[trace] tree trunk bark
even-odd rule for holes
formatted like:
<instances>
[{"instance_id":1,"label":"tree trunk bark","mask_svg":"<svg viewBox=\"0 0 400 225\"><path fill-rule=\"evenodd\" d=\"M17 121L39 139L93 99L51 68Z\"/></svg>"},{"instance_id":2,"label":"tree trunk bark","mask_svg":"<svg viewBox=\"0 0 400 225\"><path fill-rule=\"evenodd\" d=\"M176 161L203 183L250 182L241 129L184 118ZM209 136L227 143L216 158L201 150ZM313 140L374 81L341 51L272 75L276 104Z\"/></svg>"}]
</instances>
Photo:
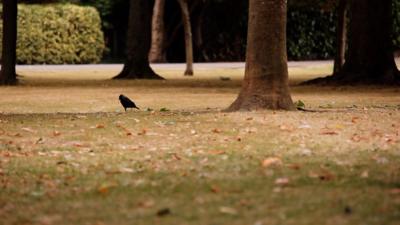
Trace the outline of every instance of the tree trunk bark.
<instances>
[{"instance_id":1,"label":"tree trunk bark","mask_svg":"<svg viewBox=\"0 0 400 225\"><path fill-rule=\"evenodd\" d=\"M320 78L306 82L304 84L330 84L337 85L378 84L389 85L400 84L400 74L394 61L392 41L391 36L393 19L392 14L392 0L352 0L350 3L350 15L349 30L348 51L346 55L346 60L342 68L331 76Z\"/></svg>"},{"instance_id":2,"label":"tree trunk bark","mask_svg":"<svg viewBox=\"0 0 400 225\"><path fill-rule=\"evenodd\" d=\"M151 26L152 8L154 1L150 0L130 0L130 8L128 26L126 59L123 70L113 79L164 79L156 74L150 67L148 58L151 41Z\"/></svg>"},{"instance_id":3,"label":"tree trunk bark","mask_svg":"<svg viewBox=\"0 0 400 225\"><path fill-rule=\"evenodd\" d=\"M193 53L192 34L191 27L190 14L189 12L187 0L178 0L178 2L180 6L182 14L182 19L184 28L185 38L185 43L186 63L186 69L184 73L185 76L192 76L193 74Z\"/></svg>"},{"instance_id":4,"label":"tree trunk bark","mask_svg":"<svg viewBox=\"0 0 400 225\"><path fill-rule=\"evenodd\" d=\"M241 91L238 97L226 111L270 109L294 110L295 108L290 95L288 83L288 74L286 44L286 32L287 4L287 0L252 0L250 3L249 16L248 37L246 55L246 62L245 75Z\"/></svg>"},{"instance_id":5,"label":"tree trunk bark","mask_svg":"<svg viewBox=\"0 0 400 225\"><path fill-rule=\"evenodd\" d=\"M2 50L2 55L0 77L0 85L13 85L17 84L17 78L15 66L16 66L16 55L17 33L17 15L18 11L17 6L17 0L3 0L3 12L2 16L3 22L3 27Z\"/></svg>"},{"instance_id":6,"label":"tree trunk bark","mask_svg":"<svg viewBox=\"0 0 400 225\"><path fill-rule=\"evenodd\" d=\"M165 4L165 0L155 0L154 9L153 8L152 27L152 34L151 32L152 39L150 52L149 54L149 58L150 62L166 62L166 58L164 46L165 46L165 35L164 18Z\"/></svg>"},{"instance_id":7,"label":"tree trunk bark","mask_svg":"<svg viewBox=\"0 0 400 225\"><path fill-rule=\"evenodd\" d=\"M347 4L348 0L341 0L339 1L338 10L337 26L336 47L336 52L334 62L334 73L335 73L339 72L343 65L344 64L346 47L347 31Z\"/></svg>"}]
</instances>

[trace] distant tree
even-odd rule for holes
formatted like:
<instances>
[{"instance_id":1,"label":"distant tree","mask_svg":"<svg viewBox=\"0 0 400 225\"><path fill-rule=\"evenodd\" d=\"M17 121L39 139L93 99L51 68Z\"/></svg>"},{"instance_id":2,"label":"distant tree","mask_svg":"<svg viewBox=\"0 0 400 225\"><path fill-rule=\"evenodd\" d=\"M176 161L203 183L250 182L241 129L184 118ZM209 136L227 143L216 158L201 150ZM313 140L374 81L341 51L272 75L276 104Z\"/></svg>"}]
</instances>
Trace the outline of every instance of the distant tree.
<instances>
[{"instance_id":1,"label":"distant tree","mask_svg":"<svg viewBox=\"0 0 400 225\"><path fill-rule=\"evenodd\" d=\"M192 76L193 74L193 43L191 27L190 13L189 11L188 4L187 0L178 0L178 2L180 6L182 14L182 20L184 29L185 43L186 66L186 69L184 73L185 76Z\"/></svg>"},{"instance_id":2,"label":"distant tree","mask_svg":"<svg viewBox=\"0 0 400 225\"><path fill-rule=\"evenodd\" d=\"M339 72L343 65L345 60L346 45L347 35L347 14L348 4L349 0L339 0L338 6L337 9L337 27L336 34L337 32L336 39L336 49L334 63L334 70L333 68L334 73L335 73Z\"/></svg>"},{"instance_id":3,"label":"distant tree","mask_svg":"<svg viewBox=\"0 0 400 225\"><path fill-rule=\"evenodd\" d=\"M234 102L226 111L266 109L278 109L291 110L295 108L291 98L289 90L286 45L286 34L287 0L250 0L249 14L248 35L246 55L246 61L245 76L243 82L241 91L238 97Z\"/></svg>"},{"instance_id":4,"label":"distant tree","mask_svg":"<svg viewBox=\"0 0 400 225\"><path fill-rule=\"evenodd\" d=\"M125 61L123 70L113 79L164 79L153 71L149 64L149 60L148 58L151 41L151 20L154 1L150 0L130 0L130 8L128 26L126 59Z\"/></svg>"},{"instance_id":5,"label":"distant tree","mask_svg":"<svg viewBox=\"0 0 400 225\"><path fill-rule=\"evenodd\" d=\"M400 84L400 74L394 61L392 40L391 36L393 19L392 14L392 0L352 0L350 3L350 16L349 29L348 50L345 62L342 68L331 76L323 78L319 78L305 83L317 84L324 83L341 85L358 84Z\"/></svg>"},{"instance_id":6,"label":"distant tree","mask_svg":"<svg viewBox=\"0 0 400 225\"><path fill-rule=\"evenodd\" d=\"M151 46L150 50L149 57L150 62L166 62L166 55L164 47L165 43L165 34L166 36L165 29L164 18L165 4L165 0L155 0L154 9L153 7L152 26L152 30L151 34L152 38Z\"/></svg>"},{"instance_id":7,"label":"distant tree","mask_svg":"<svg viewBox=\"0 0 400 225\"><path fill-rule=\"evenodd\" d=\"M17 15L18 11L17 6L17 0L2 0L3 11L2 15L3 23L3 27L2 50L2 55L0 77L0 85L13 85L17 84L17 78L15 66L16 66L16 53L17 31Z\"/></svg>"}]
</instances>

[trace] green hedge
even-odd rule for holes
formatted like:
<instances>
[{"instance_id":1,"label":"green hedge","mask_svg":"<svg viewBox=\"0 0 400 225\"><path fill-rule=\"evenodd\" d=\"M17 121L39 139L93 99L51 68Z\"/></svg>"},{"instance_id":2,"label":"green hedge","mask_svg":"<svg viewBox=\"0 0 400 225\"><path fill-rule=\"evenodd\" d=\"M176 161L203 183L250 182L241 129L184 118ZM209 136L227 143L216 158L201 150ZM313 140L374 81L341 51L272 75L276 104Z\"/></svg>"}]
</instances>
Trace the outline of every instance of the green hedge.
<instances>
[{"instance_id":1,"label":"green hedge","mask_svg":"<svg viewBox=\"0 0 400 225\"><path fill-rule=\"evenodd\" d=\"M290 8L288 12L287 37L287 50L289 59L293 60L316 59L324 59L333 58L335 50L336 24L336 13L324 11L321 10L303 7L299 7L297 8Z\"/></svg>"},{"instance_id":2,"label":"green hedge","mask_svg":"<svg viewBox=\"0 0 400 225\"><path fill-rule=\"evenodd\" d=\"M96 63L101 60L105 46L103 34L101 30L101 21L98 13L96 9L92 7L85 7L68 4L30 5L20 4L18 7L18 29L17 52L17 62L21 64L67 64ZM2 29L2 23L0 23L0 29Z\"/></svg>"}]
</instances>

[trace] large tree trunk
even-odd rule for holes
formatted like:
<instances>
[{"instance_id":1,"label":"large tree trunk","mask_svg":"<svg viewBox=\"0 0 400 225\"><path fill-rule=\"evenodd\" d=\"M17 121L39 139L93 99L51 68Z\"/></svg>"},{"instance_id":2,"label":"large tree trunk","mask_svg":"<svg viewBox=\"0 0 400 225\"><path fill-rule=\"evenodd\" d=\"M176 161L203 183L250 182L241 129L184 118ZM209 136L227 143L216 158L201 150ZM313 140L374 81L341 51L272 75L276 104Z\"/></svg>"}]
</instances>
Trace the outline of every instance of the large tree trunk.
<instances>
[{"instance_id":1,"label":"large tree trunk","mask_svg":"<svg viewBox=\"0 0 400 225\"><path fill-rule=\"evenodd\" d=\"M345 60L346 43L347 35L347 6L348 0L339 0L337 20L337 31L336 42L336 50L334 62L334 70L333 68L334 73L335 73L339 72L343 65Z\"/></svg>"},{"instance_id":2,"label":"large tree trunk","mask_svg":"<svg viewBox=\"0 0 400 225\"><path fill-rule=\"evenodd\" d=\"M184 75L188 76L192 76L193 74L193 53L192 34L191 27L190 14L189 12L187 0L178 0L182 13L182 19L184 28L185 38L185 43L186 63L186 69L184 73Z\"/></svg>"},{"instance_id":3,"label":"large tree trunk","mask_svg":"<svg viewBox=\"0 0 400 225\"><path fill-rule=\"evenodd\" d=\"M2 16L3 22L3 27L2 50L2 56L0 76L0 85L13 85L17 83L17 78L15 66L16 66L16 53L17 31L17 11L18 13L17 4L17 0L3 0L3 12Z\"/></svg>"},{"instance_id":4,"label":"large tree trunk","mask_svg":"<svg viewBox=\"0 0 400 225\"><path fill-rule=\"evenodd\" d=\"M391 36L393 19L392 16L392 0L352 0L350 4L350 15L348 49L346 56L346 60L341 70L331 76L310 81L305 83L314 84L354 85L359 84L400 84L400 75L395 63L393 53L393 49Z\"/></svg>"},{"instance_id":5,"label":"large tree trunk","mask_svg":"<svg viewBox=\"0 0 400 225\"><path fill-rule=\"evenodd\" d=\"M130 8L128 25L127 44L127 54L125 63L122 72L113 79L164 79L156 74L150 67L148 58L151 41L151 21L153 5L154 1L150 0L130 0Z\"/></svg>"},{"instance_id":6,"label":"large tree trunk","mask_svg":"<svg viewBox=\"0 0 400 225\"><path fill-rule=\"evenodd\" d=\"M241 92L236 100L227 110L228 111L267 109L277 109L292 110L295 108L290 95L288 83L288 74L286 44L286 36L287 0L250 0L248 33L245 75Z\"/></svg>"},{"instance_id":7,"label":"large tree trunk","mask_svg":"<svg viewBox=\"0 0 400 225\"><path fill-rule=\"evenodd\" d=\"M152 19L152 30L151 34L152 38L151 47L149 55L149 58L150 62L166 62L166 56L164 47L165 45L165 33L164 20L165 4L165 0L155 0Z\"/></svg>"}]
</instances>

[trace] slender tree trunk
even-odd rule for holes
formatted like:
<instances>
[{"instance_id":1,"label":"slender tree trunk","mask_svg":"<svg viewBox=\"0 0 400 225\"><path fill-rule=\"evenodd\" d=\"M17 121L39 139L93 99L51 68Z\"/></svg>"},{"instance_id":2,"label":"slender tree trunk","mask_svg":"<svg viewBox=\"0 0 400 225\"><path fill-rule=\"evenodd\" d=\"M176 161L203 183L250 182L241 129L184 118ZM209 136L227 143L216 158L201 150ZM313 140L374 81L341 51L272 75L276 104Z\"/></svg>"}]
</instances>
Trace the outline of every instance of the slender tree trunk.
<instances>
[{"instance_id":1,"label":"slender tree trunk","mask_svg":"<svg viewBox=\"0 0 400 225\"><path fill-rule=\"evenodd\" d=\"M295 108L290 95L288 83L288 74L286 44L286 38L287 0L250 0L248 35L247 46L245 75L241 91L238 97L227 110L228 111L267 109L277 109L292 110Z\"/></svg>"},{"instance_id":2,"label":"slender tree trunk","mask_svg":"<svg viewBox=\"0 0 400 225\"><path fill-rule=\"evenodd\" d=\"M150 62L166 62L166 58L164 46L165 46L165 35L164 18L165 4L165 0L155 0L154 9L153 8L152 27L152 34L151 32L152 39L150 52L149 54L149 58Z\"/></svg>"},{"instance_id":3,"label":"slender tree trunk","mask_svg":"<svg viewBox=\"0 0 400 225\"><path fill-rule=\"evenodd\" d=\"M344 63L345 57L346 46L347 32L347 4L348 0L341 0L339 1L338 10L337 26L336 47L336 51L334 63L334 73L337 73L342 67Z\"/></svg>"},{"instance_id":4,"label":"slender tree trunk","mask_svg":"<svg viewBox=\"0 0 400 225\"><path fill-rule=\"evenodd\" d=\"M194 43L199 53L201 54L202 60L209 61L209 59L204 49L203 32L203 23L206 10L209 4L209 1L205 0L202 4L198 18L196 22L194 33Z\"/></svg>"},{"instance_id":5,"label":"slender tree trunk","mask_svg":"<svg viewBox=\"0 0 400 225\"><path fill-rule=\"evenodd\" d=\"M17 11L18 13L17 4L17 0L3 0L3 12L2 16L3 22L3 27L2 50L2 56L0 76L0 85L13 85L17 84L17 78L15 66L16 66L16 54L17 32Z\"/></svg>"},{"instance_id":6,"label":"slender tree trunk","mask_svg":"<svg viewBox=\"0 0 400 225\"><path fill-rule=\"evenodd\" d=\"M393 53L393 49L391 36L393 19L392 14L392 0L352 0L350 3L350 12L348 50L345 62L342 68L331 76L317 79L305 82L307 84L323 84L346 85L369 84L386 84L391 85L396 84L400 84L400 75L395 63Z\"/></svg>"},{"instance_id":7,"label":"slender tree trunk","mask_svg":"<svg viewBox=\"0 0 400 225\"><path fill-rule=\"evenodd\" d=\"M188 76L192 76L193 74L193 54L192 35L191 26L190 15L187 0L178 0L182 13L182 17L184 29L185 37L185 43L186 63L186 69L184 73L184 75Z\"/></svg>"},{"instance_id":8,"label":"slender tree trunk","mask_svg":"<svg viewBox=\"0 0 400 225\"><path fill-rule=\"evenodd\" d=\"M151 21L153 5L154 1L150 0L130 0L130 8L128 26L126 59L123 70L113 79L164 79L156 74L150 67L148 58L151 41Z\"/></svg>"}]
</instances>

